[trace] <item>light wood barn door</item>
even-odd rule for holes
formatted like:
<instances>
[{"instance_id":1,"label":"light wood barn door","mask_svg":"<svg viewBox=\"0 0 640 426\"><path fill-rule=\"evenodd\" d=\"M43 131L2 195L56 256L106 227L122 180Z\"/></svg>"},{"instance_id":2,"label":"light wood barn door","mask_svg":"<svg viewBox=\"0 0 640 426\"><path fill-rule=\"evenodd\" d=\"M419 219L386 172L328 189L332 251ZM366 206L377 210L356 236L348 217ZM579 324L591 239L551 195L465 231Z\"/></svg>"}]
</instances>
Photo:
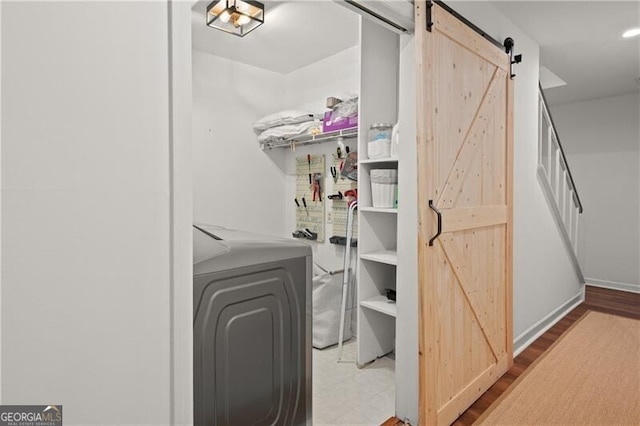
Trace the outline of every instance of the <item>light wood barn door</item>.
<instances>
[{"instance_id":1,"label":"light wood barn door","mask_svg":"<svg viewBox=\"0 0 640 426\"><path fill-rule=\"evenodd\" d=\"M416 0L416 33L418 65L418 85L417 96L419 200L420 414L420 423L424 425L450 424L502 375L512 364L512 82L510 78L510 58L504 51L437 4L431 4L432 31L426 29L427 4ZM438 222L437 209L441 215L441 234L436 238Z\"/></svg>"}]
</instances>

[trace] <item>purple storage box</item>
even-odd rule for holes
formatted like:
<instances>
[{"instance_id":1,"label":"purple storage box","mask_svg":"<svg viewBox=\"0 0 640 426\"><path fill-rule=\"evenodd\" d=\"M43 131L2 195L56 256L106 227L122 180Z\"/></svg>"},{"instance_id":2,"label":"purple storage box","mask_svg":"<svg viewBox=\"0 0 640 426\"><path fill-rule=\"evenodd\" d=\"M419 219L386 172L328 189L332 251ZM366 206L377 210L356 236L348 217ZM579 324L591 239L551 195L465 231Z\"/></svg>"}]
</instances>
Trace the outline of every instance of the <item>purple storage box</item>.
<instances>
[{"instance_id":1,"label":"purple storage box","mask_svg":"<svg viewBox=\"0 0 640 426\"><path fill-rule=\"evenodd\" d=\"M358 123L358 116L357 114L353 116L345 118L341 118L337 120L332 120L333 111L328 111L324 113L323 126L323 133L352 128L357 127Z\"/></svg>"}]
</instances>

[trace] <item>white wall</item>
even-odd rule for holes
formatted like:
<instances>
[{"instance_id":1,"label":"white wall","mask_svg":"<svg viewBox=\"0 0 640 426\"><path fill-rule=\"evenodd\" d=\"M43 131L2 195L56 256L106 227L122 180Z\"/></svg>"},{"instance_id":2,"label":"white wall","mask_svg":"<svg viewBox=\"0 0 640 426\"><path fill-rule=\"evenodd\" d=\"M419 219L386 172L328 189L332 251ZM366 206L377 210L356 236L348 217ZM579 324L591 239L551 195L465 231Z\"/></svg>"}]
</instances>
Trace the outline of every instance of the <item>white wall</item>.
<instances>
[{"instance_id":1,"label":"white wall","mask_svg":"<svg viewBox=\"0 0 640 426\"><path fill-rule=\"evenodd\" d=\"M359 86L359 77L358 46L354 46L292 72L285 75L285 101L287 106L303 109L307 109L314 112L321 112L325 111L326 98L330 96L340 97L345 91L357 94Z\"/></svg>"},{"instance_id":2,"label":"white wall","mask_svg":"<svg viewBox=\"0 0 640 426\"><path fill-rule=\"evenodd\" d=\"M171 213L169 115L168 9L166 2L3 2L2 7L2 350L2 404L64 404L64 424L170 424L172 406L171 361Z\"/></svg>"},{"instance_id":3,"label":"white wall","mask_svg":"<svg viewBox=\"0 0 640 426\"><path fill-rule=\"evenodd\" d=\"M170 409L170 424L175 425L190 425L193 421L193 240L193 196L191 143L192 139L192 125L191 6L189 2L170 1L169 6L169 30L170 118L170 192L171 242L170 261L172 266L170 287L172 326L170 332L170 337L172 346L170 376L172 405Z\"/></svg>"},{"instance_id":4,"label":"white wall","mask_svg":"<svg viewBox=\"0 0 640 426\"><path fill-rule=\"evenodd\" d=\"M3 299L2 294L2 244L0 243L0 383L3 383L2 364L3 366L2 351L2 332L3 328L2 317L3 317L1 308ZM2 98L2 41L3 40L1 28L2 16L2 2L0 2L0 101ZM1 151L3 135L3 130L2 122L3 118L2 111L2 102L0 102L0 188L2 188L2 179L1 166L2 156ZM0 241L1 243L3 235L2 232L2 197L0 191ZM2 386L0 384L0 402L4 401L3 400Z\"/></svg>"},{"instance_id":5,"label":"white wall","mask_svg":"<svg viewBox=\"0 0 640 426\"><path fill-rule=\"evenodd\" d=\"M416 108L415 98L416 88L416 74L414 66L416 62L415 39L413 35L403 35L400 40L399 109L398 114L400 125L399 132L400 136L398 181L400 204L398 215L398 242L397 253L400 260L397 275L396 362L396 383L403 383L396 387L396 416L413 424L418 425L418 406L419 378L418 349L419 326L418 321L418 239L417 178Z\"/></svg>"},{"instance_id":6,"label":"white wall","mask_svg":"<svg viewBox=\"0 0 640 426\"><path fill-rule=\"evenodd\" d=\"M635 93L578 103L550 106L551 112L567 157L585 211L580 217L579 241L580 245L579 256L585 279L589 283L640 292L640 224L639 196L640 176L639 159L640 137L640 94Z\"/></svg>"},{"instance_id":7,"label":"white wall","mask_svg":"<svg viewBox=\"0 0 640 426\"><path fill-rule=\"evenodd\" d=\"M284 150L261 151L251 125L263 116L283 109L284 76L280 74L208 54L193 51L193 170L194 192L194 221L201 222L270 235L283 236L288 230L285 219L285 211L289 204L285 202Z\"/></svg>"}]
</instances>

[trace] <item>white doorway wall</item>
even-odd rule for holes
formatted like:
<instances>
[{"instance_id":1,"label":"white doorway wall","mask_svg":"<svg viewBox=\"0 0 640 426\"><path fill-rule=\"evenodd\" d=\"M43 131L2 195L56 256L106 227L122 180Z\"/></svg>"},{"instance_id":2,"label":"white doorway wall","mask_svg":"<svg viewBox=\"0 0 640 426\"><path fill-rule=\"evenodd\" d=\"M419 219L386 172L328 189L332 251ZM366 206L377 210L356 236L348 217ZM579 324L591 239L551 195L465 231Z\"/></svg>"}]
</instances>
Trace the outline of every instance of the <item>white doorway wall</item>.
<instances>
[{"instance_id":1,"label":"white doorway wall","mask_svg":"<svg viewBox=\"0 0 640 426\"><path fill-rule=\"evenodd\" d=\"M64 424L191 424L191 218L189 153L190 102L185 102L182 78L190 76L190 50L188 4L165 2L2 2L2 215L1 360L3 404L63 404Z\"/></svg>"}]
</instances>

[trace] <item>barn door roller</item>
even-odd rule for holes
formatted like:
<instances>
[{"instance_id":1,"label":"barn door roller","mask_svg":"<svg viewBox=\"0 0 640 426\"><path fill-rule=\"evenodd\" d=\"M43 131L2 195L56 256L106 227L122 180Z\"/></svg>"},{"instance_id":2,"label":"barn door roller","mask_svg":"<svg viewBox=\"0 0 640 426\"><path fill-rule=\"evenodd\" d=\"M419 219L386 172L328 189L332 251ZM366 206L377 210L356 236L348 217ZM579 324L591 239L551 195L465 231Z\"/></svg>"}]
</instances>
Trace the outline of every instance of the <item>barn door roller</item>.
<instances>
[{"instance_id":1,"label":"barn door roller","mask_svg":"<svg viewBox=\"0 0 640 426\"><path fill-rule=\"evenodd\" d=\"M432 14L433 2L434 1L428 0L426 3L426 28L428 32L431 32L433 24Z\"/></svg>"},{"instance_id":2,"label":"barn door roller","mask_svg":"<svg viewBox=\"0 0 640 426\"><path fill-rule=\"evenodd\" d=\"M510 57L510 78L512 79L516 76L513 72L513 65L521 63L522 59L522 54L514 55L513 49L515 44L513 38L509 37L504 40L504 47L506 52Z\"/></svg>"}]
</instances>

